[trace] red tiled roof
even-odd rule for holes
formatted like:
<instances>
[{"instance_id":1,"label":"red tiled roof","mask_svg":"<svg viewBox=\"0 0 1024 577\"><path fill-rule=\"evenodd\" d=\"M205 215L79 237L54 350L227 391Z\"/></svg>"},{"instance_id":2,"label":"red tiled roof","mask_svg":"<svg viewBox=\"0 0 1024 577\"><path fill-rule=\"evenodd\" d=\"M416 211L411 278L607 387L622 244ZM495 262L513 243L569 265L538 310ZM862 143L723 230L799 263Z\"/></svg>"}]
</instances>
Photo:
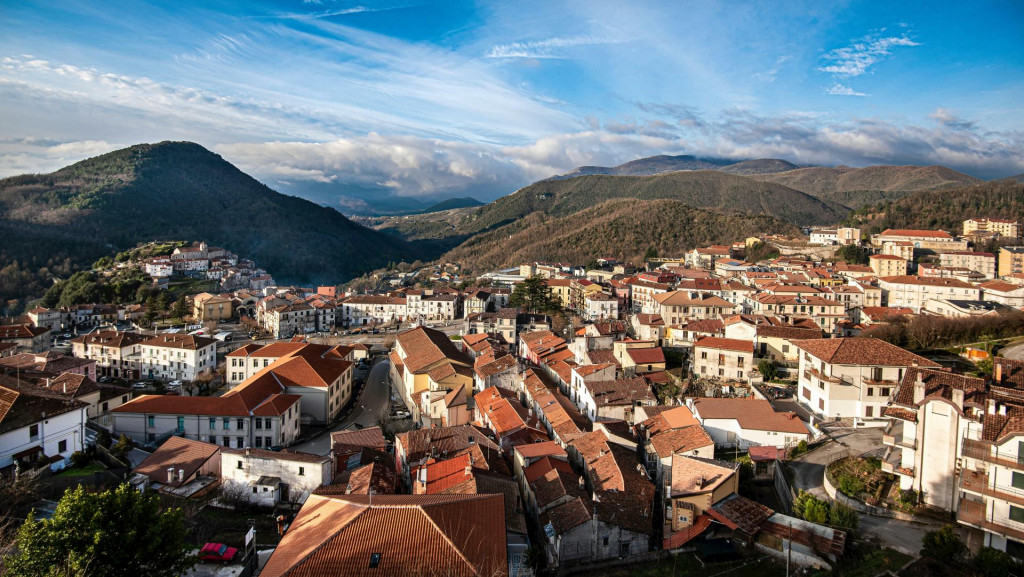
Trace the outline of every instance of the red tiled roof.
<instances>
[{"instance_id":1,"label":"red tiled roof","mask_svg":"<svg viewBox=\"0 0 1024 577\"><path fill-rule=\"evenodd\" d=\"M926 230L902 229L887 229L879 235L882 236L901 236L918 237L941 238L952 238L950 234L944 231Z\"/></svg>"},{"instance_id":2,"label":"red tiled roof","mask_svg":"<svg viewBox=\"0 0 1024 577\"><path fill-rule=\"evenodd\" d=\"M741 428L750 430L773 431L808 435L808 430L795 413L789 412L776 412L767 400L735 398L694 398L693 403L695 413L699 415L701 419L735 419Z\"/></svg>"},{"instance_id":3,"label":"red tiled roof","mask_svg":"<svg viewBox=\"0 0 1024 577\"><path fill-rule=\"evenodd\" d=\"M350 495L324 496L315 494L310 496L262 571L263 577L319 577L329 575L363 576L424 574L440 569L452 577L489 577L506 575L508 568L503 498L499 495ZM379 555L376 566L371 568L371 555Z\"/></svg>"},{"instance_id":4,"label":"red tiled roof","mask_svg":"<svg viewBox=\"0 0 1024 577\"><path fill-rule=\"evenodd\" d=\"M153 482L174 487L178 487L190 481L200 468L209 460L218 456L222 448L217 445L175 436L169 438L153 453L135 468L132 472L147 475ZM173 466L175 470L173 481L169 482L167 470ZM184 471L183 480L179 482L177 472L180 469Z\"/></svg>"},{"instance_id":5,"label":"red tiled roof","mask_svg":"<svg viewBox=\"0 0 1024 577\"><path fill-rule=\"evenodd\" d=\"M721 350L728 350L751 353L753 352L753 342L748 340L730 339L719 337L704 337L695 342L695 348L707 348Z\"/></svg>"},{"instance_id":6,"label":"red tiled roof","mask_svg":"<svg viewBox=\"0 0 1024 577\"><path fill-rule=\"evenodd\" d=\"M880 366L908 366L938 367L938 364L884 341L872 338L836 338L827 339L793 340L793 344L800 349L829 364Z\"/></svg>"}]
</instances>

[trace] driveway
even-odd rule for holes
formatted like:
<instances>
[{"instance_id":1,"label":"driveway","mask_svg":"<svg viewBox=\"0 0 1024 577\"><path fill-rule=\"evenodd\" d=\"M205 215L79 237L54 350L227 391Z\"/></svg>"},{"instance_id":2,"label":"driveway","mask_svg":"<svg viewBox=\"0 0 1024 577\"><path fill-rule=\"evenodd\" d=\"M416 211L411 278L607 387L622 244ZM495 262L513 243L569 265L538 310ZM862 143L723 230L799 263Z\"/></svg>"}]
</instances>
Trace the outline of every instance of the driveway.
<instances>
[{"instance_id":1,"label":"driveway","mask_svg":"<svg viewBox=\"0 0 1024 577\"><path fill-rule=\"evenodd\" d=\"M874 456L881 456L885 449L882 443L882 428L838 428L827 431L835 441L829 441L808 453L789 462L795 474L794 489L807 491L821 497L825 496L823 485L825 466L839 455Z\"/></svg>"},{"instance_id":2,"label":"driveway","mask_svg":"<svg viewBox=\"0 0 1024 577\"><path fill-rule=\"evenodd\" d=\"M1007 358L1014 360L1024 360L1024 343L1019 343L1001 350L999 354Z\"/></svg>"},{"instance_id":3,"label":"driveway","mask_svg":"<svg viewBox=\"0 0 1024 577\"><path fill-rule=\"evenodd\" d=\"M355 401L348 416L330 430L312 439L289 448L293 450L323 455L327 454L330 450L330 432L347 429L357 424L365 428L378 425L379 417L388 413L390 405L390 380L389 376L390 362L385 358L374 363L361 390L359 398Z\"/></svg>"}]
</instances>

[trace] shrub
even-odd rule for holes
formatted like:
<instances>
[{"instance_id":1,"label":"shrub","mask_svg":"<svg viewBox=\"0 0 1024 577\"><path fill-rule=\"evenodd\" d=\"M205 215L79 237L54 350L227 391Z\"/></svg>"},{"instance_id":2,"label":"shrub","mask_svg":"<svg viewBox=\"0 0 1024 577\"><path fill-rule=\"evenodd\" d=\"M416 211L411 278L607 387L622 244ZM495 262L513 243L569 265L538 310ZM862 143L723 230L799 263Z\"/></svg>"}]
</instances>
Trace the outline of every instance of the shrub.
<instances>
[{"instance_id":1,"label":"shrub","mask_svg":"<svg viewBox=\"0 0 1024 577\"><path fill-rule=\"evenodd\" d=\"M989 547L983 547L974 557L971 564L974 569L979 575L983 575L991 577L1008 577L1011 575L1019 575L1024 569L1016 560L1006 553Z\"/></svg>"},{"instance_id":2,"label":"shrub","mask_svg":"<svg viewBox=\"0 0 1024 577\"><path fill-rule=\"evenodd\" d=\"M959 537L954 526L948 524L936 531L926 532L922 540L921 556L952 564L958 564L962 562L967 552L967 547Z\"/></svg>"},{"instance_id":3,"label":"shrub","mask_svg":"<svg viewBox=\"0 0 1024 577\"><path fill-rule=\"evenodd\" d=\"M122 458L131 450L133 445L131 439L126 434L122 433L119 438L118 442L111 448L111 452L117 457Z\"/></svg>"},{"instance_id":4,"label":"shrub","mask_svg":"<svg viewBox=\"0 0 1024 577\"><path fill-rule=\"evenodd\" d=\"M837 476L838 490L848 496L855 497L866 491L866 485L862 480L855 476L848 473L839 473Z\"/></svg>"},{"instance_id":5,"label":"shrub","mask_svg":"<svg viewBox=\"0 0 1024 577\"><path fill-rule=\"evenodd\" d=\"M112 443L112 439L109 433L105 429L101 429L96 435L95 439L95 443L100 446L106 449L109 449Z\"/></svg>"},{"instance_id":6,"label":"shrub","mask_svg":"<svg viewBox=\"0 0 1024 577\"><path fill-rule=\"evenodd\" d=\"M76 451L71 455L71 459L73 466L79 467L83 467L89 464L91 460L91 456L86 453L81 451Z\"/></svg>"},{"instance_id":7,"label":"shrub","mask_svg":"<svg viewBox=\"0 0 1024 577\"><path fill-rule=\"evenodd\" d=\"M777 366L774 360L766 359L762 359L758 364L758 369L765 381L770 381L775 379L778 377Z\"/></svg>"},{"instance_id":8,"label":"shrub","mask_svg":"<svg viewBox=\"0 0 1024 577\"><path fill-rule=\"evenodd\" d=\"M857 529L859 521L859 515L853 508L838 502L833 503L829 512L829 524L834 527L845 531L851 533Z\"/></svg>"},{"instance_id":9,"label":"shrub","mask_svg":"<svg viewBox=\"0 0 1024 577\"><path fill-rule=\"evenodd\" d=\"M829 503L817 498L812 494L804 491L800 491L793 506L794 513L798 518L802 518L813 523L827 524L829 520Z\"/></svg>"}]
</instances>

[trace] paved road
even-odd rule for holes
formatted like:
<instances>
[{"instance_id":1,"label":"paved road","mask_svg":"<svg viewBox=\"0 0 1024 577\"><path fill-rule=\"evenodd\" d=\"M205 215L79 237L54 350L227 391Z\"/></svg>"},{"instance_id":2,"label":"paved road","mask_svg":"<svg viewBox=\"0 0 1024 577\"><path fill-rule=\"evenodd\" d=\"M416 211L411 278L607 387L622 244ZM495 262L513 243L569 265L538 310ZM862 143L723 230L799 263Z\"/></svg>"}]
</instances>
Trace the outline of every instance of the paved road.
<instances>
[{"instance_id":1,"label":"paved road","mask_svg":"<svg viewBox=\"0 0 1024 577\"><path fill-rule=\"evenodd\" d=\"M857 429L843 428L830 430L831 436L839 442L829 441L824 445L790 463L795 473L794 485L796 489L810 492L818 496L825 496L823 485L825 467L840 451L850 455L880 456L885 451L881 441L882 433L882 428L863 428Z\"/></svg>"},{"instance_id":2,"label":"paved road","mask_svg":"<svg viewBox=\"0 0 1024 577\"><path fill-rule=\"evenodd\" d=\"M381 415L385 415L389 411L391 391L389 373L391 363L385 358L373 364L359 397L352 408L349 415L331 430L336 431L348 428L355 424L365 427L376 426ZM290 448L294 450L324 455L330 451L330 436L328 431L322 435Z\"/></svg>"},{"instance_id":3,"label":"paved road","mask_svg":"<svg viewBox=\"0 0 1024 577\"><path fill-rule=\"evenodd\" d=\"M862 534L876 538L887 546L914 557L919 556L925 532L940 529L942 524L936 523L913 523L892 519L861 514L859 518L859 530Z\"/></svg>"},{"instance_id":4,"label":"paved road","mask_svg":"<svg viewBox=\"0 0 1024 577\"><path fill-rule=\"evenodd\" d=\"M1001 355L1007 358L1015 360L1024 360L1024 343L1020 343L1007 348L1000 351Z\"/></svg>"}]
</instances>

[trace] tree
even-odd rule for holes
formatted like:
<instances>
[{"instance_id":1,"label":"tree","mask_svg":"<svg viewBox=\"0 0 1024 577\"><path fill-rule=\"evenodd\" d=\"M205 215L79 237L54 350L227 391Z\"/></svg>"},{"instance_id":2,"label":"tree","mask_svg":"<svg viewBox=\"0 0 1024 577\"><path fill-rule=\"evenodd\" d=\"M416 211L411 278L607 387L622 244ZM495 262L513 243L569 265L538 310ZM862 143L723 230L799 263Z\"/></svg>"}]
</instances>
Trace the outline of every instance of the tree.
<instances>
[{"instance_id":1,"label":"tree","mask_svg":"<svg viewBox=\"0 0 1024 577\"><path fill-rule=\"evenodd\" d=\"M1009 577L1012 575L1020 575L1024 567L1012 557L1006 553L990 547L983 547L974 557L970 563L977 575L989 577Z\"/></svg>"},{"instance_id":2,"label":"tree","mask_svg":"<svg viewBox=\"0 0 1024 577\"><path fill-rule=\"evenodd\" d=\"M171 316L179 319L183 319L190 314L188 299L183 294L174 304L170 312Z\"/></svg>"},{"instance_id":3,"label":"tree","mask_svg":"<svg viewBox=\"0 0 1024 577\"><path fill-rule=\"evenodd\" d=\"M778 376L777 365L775 361L770 359L762 359L758 364L758 369L765 381L770 381L776 379Z\"/></svg>"},{"instance_id":4,"label":"tree","mask_svg":"<svg viewBox=\"0 0 1024 577\"><path fill-rule=\"evenodd\" d=\"M116 444L115 444L109 449L116 457L123 458L132 448L132 441L126 434L122 433L119 438Z\"/></svg>"},{"instance_id":5,"label":"tree","mask_svg":"<svg viewBox=\"0 0 1024 577\"><path fill-rule=\"evenodd\" d=\"M961 562L967 553L967 547L959 537L954 526L948 524L936 531L927 531L922 540L922 545L921 555L947 564L957 564Z\"/></svg>"},{"instance_id":6,"label":"tree","mask_svg":"<svg viewBox=\"0 0 1024 577\"><path fill-rule=\"evenodd\" d=\"M842 260L853 265L867 265L869 262L869 255L867 250L858 245L846 245L837 250L834 255L836 260Z\"/></svg>"},{"instance_id":7,"label":"tree","mask_svg":"<svg viewBox=\"0 0 1024 577\"><path fill-rule=\"evenodd\" d=\"M978 373L983 376L991 375L993 370L993 361L991 357L982 359L975 363Z\"/></svg>"},{"instance_id":8,"label":"tree","mask_svg":"<svg viewBox=\"0 0 1024 577\"><path fill-rule=\"evenodd\" d=\"M658 257L658 252L655 247L651 246L650 245L644 254L643 259L645 262Z\"/></svg>"},{"instance_id":9,"label":"tree","mask_svg":"<svg viewBox=\"0 0 1024 577\"><path fill-rule=\"evenodd\" d=\"M857 529L859 521L858 513L852 508L840 502L833 502L829 512L829 524L833 527L846 531L847 533L851 533Z\"/></svg>"},{"instance_id":10,"label":"tree","mask_svg":"<svg viewBox=\"0 0 1024 577\"><path fill-rule=\"evenodd\" d=\"M829 504L825 501L819 499L812 494L804 491L800 491L793 505L794 514L798 517L817 524L827 524L829 520Z\"/></svg>"},{"instance_id":11,"label":"tree","mask_svg":"<svg viewBox=\"0 0 1024 577\"><path fill-rule=\"evenodd\" d=\"M555 314L562 311L558 300L553 294L551 289L541 277L533 276L516 285L509 299L510 306L521 308L526 312Z\"/></svg>"},{"instance_id":12,"label":"tree","mask_svg":"<svg viewBox=\"0 0 1024 577\"><path fill-rule=\"evenodd\" d=\"M157 494L139 492L126 483L117 488L98 493L88 493L80 486L64 493L51 519L36 520L32 513L17 534L17 553L5 559L8 577L31 577L51 575L52 568L59 567L71 575L84 574L97 577L111 577L123 575L143 575L161 577L181 574L194 565L196 559L189 554L183 511L177 508L162 509Z\"/></svg>"}]
</instances>

